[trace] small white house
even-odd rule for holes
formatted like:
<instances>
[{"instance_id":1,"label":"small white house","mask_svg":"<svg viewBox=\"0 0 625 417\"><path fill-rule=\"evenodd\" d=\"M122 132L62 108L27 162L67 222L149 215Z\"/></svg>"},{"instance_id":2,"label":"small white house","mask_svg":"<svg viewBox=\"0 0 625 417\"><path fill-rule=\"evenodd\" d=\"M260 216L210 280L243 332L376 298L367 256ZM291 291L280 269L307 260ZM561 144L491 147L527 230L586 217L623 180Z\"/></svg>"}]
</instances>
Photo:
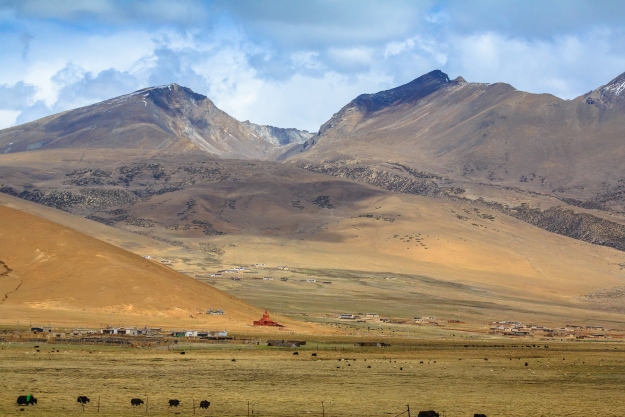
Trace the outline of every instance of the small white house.
<instances>
[{"instance_id":1,"label":"small white house","mask_svg":"<svg viewBox=\"0 0 625 417\"><path fill-rule=\"evenodd\" d=\"M135 328L126 328L124 334L130 336L138 336L139 334L139 330Z\"/></svg>"},{"instance_id":2,"label":"small white house","mask_svg":"<svg viewBox=\"0 0 625 417\"><path fill-rule=\"evenodd\" d=\"M102 334L117 335L119 330L118 328L114 327L109 327L105 328L101 328L100 331Z\"/></svg>"}]
</instances>

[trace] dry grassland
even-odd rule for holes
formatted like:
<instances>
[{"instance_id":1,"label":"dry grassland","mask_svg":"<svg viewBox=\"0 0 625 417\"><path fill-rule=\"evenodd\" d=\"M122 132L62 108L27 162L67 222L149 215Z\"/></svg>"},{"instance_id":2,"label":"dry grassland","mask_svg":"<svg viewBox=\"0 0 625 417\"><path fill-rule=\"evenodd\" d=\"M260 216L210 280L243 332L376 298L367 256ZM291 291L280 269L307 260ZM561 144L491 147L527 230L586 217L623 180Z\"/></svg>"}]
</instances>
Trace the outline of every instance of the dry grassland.
<instances>
[{"instance_id":1,"label":"dry grassland","mask_svg":"<svg viewBox=\"0 0 625 417\"><path fill-rule=\"evenodd\" d=\"M129 400L134 397L148 399L148 415L193 415L193 405L204 399L211 401L210 411L195 410L196 415L229 416L248 416L248 400L254 416L281 416L322 415L322 400L326 416L393 416L405 411L408 403L412 410L434 409L449 417L473 415L476 411L491 416L560 416L583 415L622 416L625 409L622 387L625 380L624 345L614 343L550 343L548 348L537 342L474 341L465 348L463 344L435 341L395 340L390 348L357 348L347 339L327 338L314 341L299 349L281 349L252 345L183 345L171 350L137 349L41 344L38 353L33 343L0 345L0 414L53 416L97 414L97 402L100 397L100 416L146 415L146 407L132 408ZM20 412L14 401L18 394L33 393L38 399L39 403ZM77 395L88 395L91 399L84 412L76 400ZM169 398L182 400L179 409L168 409Z\"/></svg>"}]
</instances>

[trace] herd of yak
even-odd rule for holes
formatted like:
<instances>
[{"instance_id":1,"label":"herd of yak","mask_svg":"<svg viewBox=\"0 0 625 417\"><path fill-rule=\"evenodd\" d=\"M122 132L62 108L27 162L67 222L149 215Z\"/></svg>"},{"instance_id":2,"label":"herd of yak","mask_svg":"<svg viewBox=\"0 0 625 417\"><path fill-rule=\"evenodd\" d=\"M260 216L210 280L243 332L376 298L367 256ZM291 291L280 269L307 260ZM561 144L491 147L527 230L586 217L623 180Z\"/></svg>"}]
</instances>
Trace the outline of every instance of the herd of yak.
<instances>
[{"instance_id":1,"label":"herd of yak","mask_svg":"<svg viewBox=\"0 0 625 417\"><path fill-rule=\"evenodd\" d=\"M30 395L22 395L17 398L17 405L32 405L37 404L37 400L34 396ZM417 415L417 417L439 417L439 413L432 410L426 411L420 411ZM138 398L134 398L130 400L131 406L139 406L145 403L143 400ZM83 405L90 402L89 398L85 396L80 396L77 398L77 402ZM176 399L169 399L169 407L177 407L180 405L180 401ZM206 409L210 406L210 402L206 400L202 400L199 404L200 408ZM474 417L486 417L486 415L482 414L474 414Z\"/></svg>"},{"instance_id":2,"label":"herd of yak","mask_svg":"<svg viewBox=\"0 0 625 417\"><path fill-rule=\"evenodd\" d=\"M34 396L30 395L22 395L17 397L17 405L32 405L37 404L37 400ZM145 403L143 400L138 398L134 398L130 400L131 406L139 406ZM77 402L83 405L90 402L90 399L86 396L77 396ZM180 400L174 399L169 399L169 407L177 407L181 404ZM210 402L206 400L202 400L199 404L200 408L206 409L210 406Z\"/></svg>"}]
</instances>

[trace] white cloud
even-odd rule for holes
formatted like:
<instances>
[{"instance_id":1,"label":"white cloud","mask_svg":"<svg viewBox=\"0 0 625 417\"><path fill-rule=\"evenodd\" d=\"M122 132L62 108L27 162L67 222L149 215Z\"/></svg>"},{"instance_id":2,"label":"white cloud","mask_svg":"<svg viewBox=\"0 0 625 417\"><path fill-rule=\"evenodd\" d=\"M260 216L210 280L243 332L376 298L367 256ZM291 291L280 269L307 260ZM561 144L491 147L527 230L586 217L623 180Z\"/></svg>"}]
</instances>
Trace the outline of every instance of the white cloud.
<instances>
[{"instance_id":1,"label":"white cloud","mask_svg":"<svg viewBox=\"0 0 625 417\"><path fill-rule=\"evenodd\" d=\"M0 109L0 129L8 128L15 125L18 116L20 115L21 111L15 110L6 110Z\"/></svg>"},{"instance_id":2,"label":"white cloud","mask_svg":"<svg viewBox=\"0 0 625 417\"><path fill-rule=\"evenodd\" d=\"M557 37L549 41L543 40L534 41L507 37L494 33L488 33L465 37L452 38L450 54L455 58L449 65L450 69L470 81L485 82L506 82L521 90L536 93L549 92L561 98L571 99L608 82L614 77L625 70L625 56L610 53L610 32L603 29L576 36L570 35Z\"/></svg>"},{"instance_id":3,"label":"white cloud","mask_svg":"<svg viewBox=\"0 0 625 417\"><path fill-rule=\"evenodd\" d=\"M364 92L374 92L378 90L380 85L389 84L393 80L385 74L372 72L363 74L356 77L334 72L328 72L322 77L315 77L298 74L285 81L266 81L262 83L256 92L256 99L245 106L235 110L242 121L246 119L259 123L282 127L295 127L315 132L319 129L320 125L326 121L343 106L356 97Z\"/></svg>"},{"instance_id":4,"label":"white cloud","mask_svg":"<svg viewBox=\"0 0 625 417\"><path fill-rule=\"evenodd\" d=\"M384 57L387 58L407 53L412 53L415 49L420 52L424 52L432 57L439 66L445 65L447 58L446 50L448 49L447 45L430 37L425 37L420 35L416 35L402 41L391 42L385 45L384 52Z\"/></svg>"},{"instance_id":5,"label":"white cloud","mask_svg":"<svg viewBox=\"0 0 625 417\"><path fill-rule=\"evenodd\" d=\"M290 55L290 60L292 64L292 68L296 70L298 69L315 70L321 70L324 66L319 60L319 52L311 51L300 51L302 52L297 52Z\"/></svg>"},{"instance_id":6,"label":"white cloud","mask_svg":"<svg viewBox=\"0 0 625 417\"><path fill-rule=\"evenodd\" d=\"M336 70L340 69L344 71L365 70L369 68L373 62L375 52L373 48L364 47L339 48L329 48L327 53L329 58L334 65L332 65Z\"/></svg>"}]
</instances>

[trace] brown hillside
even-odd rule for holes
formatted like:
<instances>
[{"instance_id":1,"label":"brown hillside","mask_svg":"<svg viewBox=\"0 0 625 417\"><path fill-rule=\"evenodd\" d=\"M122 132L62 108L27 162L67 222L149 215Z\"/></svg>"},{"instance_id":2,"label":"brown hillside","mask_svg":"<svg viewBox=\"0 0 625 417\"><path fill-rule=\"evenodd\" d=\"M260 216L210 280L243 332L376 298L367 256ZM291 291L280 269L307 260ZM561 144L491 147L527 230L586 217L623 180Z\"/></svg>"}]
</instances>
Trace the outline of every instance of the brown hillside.
<instances>
[{"instance_id":1,"label":"brown hillside","mask_svg":"<svg viewBox=\"0 0 625 417\"><path fill-rule=\"evenodd\" d=\"M88 324L107 322L113 324L168 324L206 326L221 328L246 328L263 312L234 297L203 283L178 273L169 268L67 228L11 208L0 206L1 225L0 230L0 255L4 264L13 271L0 278L1 309L5 320L68 322ZM220 308L226 310L226 316L221 317L202 314L209 308Z\"/></svg>"}]
</instances>

